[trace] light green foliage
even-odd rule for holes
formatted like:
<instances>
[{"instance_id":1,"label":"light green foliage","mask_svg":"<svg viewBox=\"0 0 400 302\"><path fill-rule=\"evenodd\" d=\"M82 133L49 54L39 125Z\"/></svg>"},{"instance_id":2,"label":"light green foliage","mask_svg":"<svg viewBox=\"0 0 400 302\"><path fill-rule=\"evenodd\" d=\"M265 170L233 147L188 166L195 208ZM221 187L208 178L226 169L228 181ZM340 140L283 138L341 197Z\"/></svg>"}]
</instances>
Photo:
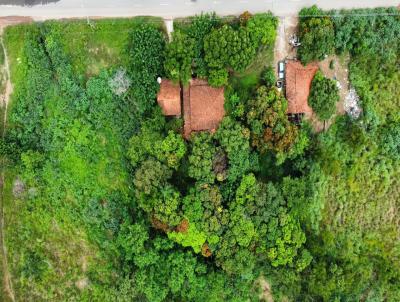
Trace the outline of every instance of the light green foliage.
<instances>
[{"instance_id":1,"label":"light green foliage","mask_svg":"<svg viewBox=\"0 0 400 302\"><path fill-rule=\"evenodd\" d=\"M268 257L270 260L272 265L275 266L284 265L292 263L293 258L297 255L297 250L304 244L306 239L305 235L301 230L299 222L294 220L292 216L289 214L282 213L278 218L276 222L277 222L280 228L281 232L280 232L271 238L268 239L274 242L273 247L268 250Z\"/></svg>"},{"instance_id":2,"label":"light green foliage","mask_svg":"<svg viewBox=\"0 0 400 302\"><path fill-rule=\"evenodd\" d=\"M189 221L189 227L187 231L188 232L183 233L179 232L169 232L168 234L168 238L175 241L185 247L192 247L194 252L196 253L200 253L203 245L206 241L206 234L201 231L197 229L195 224Z\"/></svg>"},{"instance_id":3,"label":"light green foliage","mask_svg":"<svg viewBox=\"0 0 400 302\"><path fill-rule=\"evenodd\" d=\"M301 17L299 27L299 35L301 46L298 51L298 54L303 65L315 60L323 60L325 56L328 56L334 53L335 49L335 39L334 26L331 17L321 17L326 13L316 7L314 6L302 9L299 14Z\"/></svg>"},{"instance_id":4,"label":"light green foliage","mask_svg":"<svg viewBox=\"0 0 400 302\"><path fill-rule=\"evenodd\" d=\"M235 92L231 93L225 101L224 106L229 115L235 118L241 118L244 116L245 112L245 103L240 99L239 95Z\"/></svg>"},{"instance_id":5,"label":"light green foliage","mask_svg":"<svg viewBox=\"0 0 400 302\"><path fill-rule=\"evenodd\" d=\"M228 71L225 69L210 69L209 71L209 75L208 80L209 84L214 87L220 87L226 85L228 81Z\"/></svg>"},{"instance_id":6,"label":"light green foliage","mask_svg":"<svg viewBox=\"0 0 400 302\"><path fill-rule=\"evenodd\" d=\"M156 157L167 164L167 166L172 168L177 169L180 163L180 160L185 156L186 152L186 146L182 136L173 132L174 131L168 131L168 135L160 142L156 142L155 147Z\"/></svg>"},{"instance_id":7,"label":"light green foliage","mask_svg":"<svg viewBox=\"0 0 400 302\"><path fill-rule=\"evenodd\" d=\"M311 89L308 102L313 109L321 120L326 120L330 119L336 110L336 104L339 100L339 91L335 81L324 77L322 73L319 70L315 75L315 76L312 82Z\"/></svg>"},{"instance_id":8,"label":"light green foliage","mask_svg":"<svg viewBox=\"0 0 400 302\"><path fill-rule=\"evenodd\" d=\"M173 187L167 186L162 188L159 195L153 198L157 199L153 208L154 217L160 221L170 226L176 226L182 221L182 217L180 212L181 198L179 193Z\"/></svg>"},{"instance_id":9,"label":"light green foliage","mask_svg":"<svg viewBox=\"0 0 400 302\"><path fill-rule=\"evenodd\" d=\"M194 56L194 49L195 41L187 35L182 32L178 31L174 31L172 35L172 42L167 45L166 50L166 58L164 63L164 67L168 77L173 80L183 82L185 85L191 77L192 71L192 64Z\"/></svg>"},{"instance_id":10,"label":"light green foliage","mask_svg":"<svg viewBox=\"0 0 400 302\"><path fill-rule=\"evenodd\" d=\"M266 44L271 45L275 42L276 32L277 27L278 23L278 19L271 14L273 13L263 13L259 14L255 14L249 19L247 23L247 27L254 42L258 45Z\"/></svg>"}]
</instances>

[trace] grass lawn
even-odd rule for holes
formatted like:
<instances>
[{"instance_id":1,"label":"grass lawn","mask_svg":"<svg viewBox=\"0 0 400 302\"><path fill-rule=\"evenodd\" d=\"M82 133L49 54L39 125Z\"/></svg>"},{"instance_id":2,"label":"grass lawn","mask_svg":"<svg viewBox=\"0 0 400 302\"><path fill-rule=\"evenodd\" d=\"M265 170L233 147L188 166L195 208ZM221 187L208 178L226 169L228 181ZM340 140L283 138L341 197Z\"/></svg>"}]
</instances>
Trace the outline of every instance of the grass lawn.
<instances>
[{"instance_id":1,"label":"grass lawn","mask_svg":"<svg viewBox=\"0 0 400 302\"><path fill-rule=\"evenodd\" d=\"M135 18L117 19L107 19L91 20L89 25L86 20L51 21L53 28L57 29L63 38L64 50L70 58L73 66L77 74L87 77L98 74L102 68L108 68L114 66L122 66L127 64L128 54L125 50L128 42L129 34L133 28L145 23L149 23L164 30L164 24L162 19L157 17L133 17ZM12 67L11 72L15 78L18 73L18 63L17 58L19 58L23 47L23 38L30 26L25 24L9 27L5 31L7 47L11 56L10 63ZM16 80L12 78L12 83Z\"/></svg>"},{"instance_id":2,"label":"grass lawn","mask_svg":"<svg viewBox=\"0 0 400 302\"><path fill-rule=\"evenodd\" d=\"M62 33L66 53L71 57L73 66L79 74L84 74L88 77L99 73L102 68L107 68L113 66L126 65L128 60L128 55L126 52L129 34L132 29L144 23L150 23L160 28L164 26L162 19L154 17L137 17L128 19L107 19L91 21L90 25L85 21L81 20L72 22L58 22Z\"/></svg>"},{"instance_id":3,"label":"grass lawn","mask_svg":"<svg viewBox=\"0 0 400 302\"><path fill-rule=\"evenodd\" d=\"M17 198L12 195L13 184L16 179L27 175L21 166L0 166L5 169L6 179L4 186L4 194L5 238L8 250L8 265L12 278L13 286L17 300L28 298L33 301L60 301L66 299L70 301L79 301L73 298L92 294L97 285L88 285L87 281L90 277L91 282L113 282L117 275L114 270L114 256L104 255L94 240L104 234L92 225L92 215L101 215L101 210L94 209L89 216L86 212L86 204L78 203L70 193L74 188L65 188L65 199L54 197L54 192L48 193L51 188L59 185L59 178L51 175L46 180L54 180L47 188L42 188L40 183L27 184L23 196ZM129 19L108 19L92 21L90 26L83 20L65 21L51 21L51 29L59 32L63 49L69 58L76 75L81 77L83 83L91 76L97 74L103 68L125 65L128 60L127 46L129 34L134 27L150 22L158 27L163 28L162 18L138 17ZM93 174L91 190L109 188L109 192L126 192L122 189L129 187L125 182L125 169L122 165L122 150L118 141L108 142L115 138L115 133L106 133L107 129L102 129L98 136L104 136L104 146L99 146L99 154L108 153L85 170ZM24 56L24 40L30 31L37 30L36 26L25 24L8 27L5 32L4 39L9 55L12 82L15 89L25 81L26 63ZM87 164L77 157L75 162L65 160L60 163L74 168L73 164ZM54 95L45 100L54 105L60 96ZM76 154L60 152L60 158L70 158ZM9 113L17 105L13 97L10 104ZM35 173L42 176L46 174L39 168ZM87 297L86 301L108 301L105 299L91 300ZM47 111L47 118L54 118L53 114ZM0 286L0 297L4 297L3 293ZM81 171L72 171L73 174Z\"/></svg>"},{"instance_id":4,"label":"grass lawn","mask_svg":"<svg viewBox=\"0 0 400 302\"><path fill-rule=\"evenodd\" d=\"M240 73L233 73L230 78L229 82L232 87L239 95L241 99L246 100L250 98L254 92L256 87L261 84L261 75L266 67L272 66L273 62L273 45L269 46L265 46L260 49L253 62L246 70Z\"/></svg>"}]
</instances>

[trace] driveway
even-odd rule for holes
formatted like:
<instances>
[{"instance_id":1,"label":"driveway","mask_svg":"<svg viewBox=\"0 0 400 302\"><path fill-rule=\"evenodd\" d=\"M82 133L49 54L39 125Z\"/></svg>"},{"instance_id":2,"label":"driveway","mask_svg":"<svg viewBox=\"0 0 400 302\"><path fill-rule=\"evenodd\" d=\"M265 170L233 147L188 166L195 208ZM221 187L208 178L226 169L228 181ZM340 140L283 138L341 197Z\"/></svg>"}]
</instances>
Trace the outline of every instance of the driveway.
<instances>
[{"instance_id":1,"label":"driveway","mask_svg":"<svg viewBox=\"0 0 400 302\"><path fill-rule=\"evenodd\" d=\"M12 15L23 16L30 16L37 20L66 18L75 17L99 16L108 17L124 17L142 15L150 15L168 18L179 17L214 11L220 15L240 14L242 12L247 10L253 13L258 12L271 11L278 16L287 16L295 14L303 7L310 6L315 4L325 9L388 6L394 6L399 5L399 0L297 0L183 0L75 0L0 0L0 16L8 16ZM32 5L39 3L49 3L45 5L37 5L26 7L16 6L10 5L10 3L17 4L27 3Z\"/></svg>"}]
</instances>

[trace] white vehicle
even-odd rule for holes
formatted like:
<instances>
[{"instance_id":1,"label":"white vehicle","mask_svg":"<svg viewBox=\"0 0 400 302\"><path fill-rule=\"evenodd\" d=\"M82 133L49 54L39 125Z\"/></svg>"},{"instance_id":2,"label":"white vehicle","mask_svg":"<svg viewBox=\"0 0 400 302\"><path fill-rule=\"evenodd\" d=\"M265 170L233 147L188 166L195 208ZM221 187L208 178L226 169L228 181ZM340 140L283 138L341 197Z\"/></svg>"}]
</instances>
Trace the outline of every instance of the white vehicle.
<instances>
[{"instance_id":1,"label":"white vehicle","mask_svg":"<svg viewBox=\"0 0 400 302\"><path fill-rule=\"evenodd\" d=\"M292 35L289 40L289 45L290 43L293 47L297 47L301 46L301 44L298 37L296 36L298 35Z\"/></svg>"},{"instance_id":2,"label":"white vehicle","mask_svg":"<svg viewBox=\"0 0 400 302\"><path fill-rule=\"evenodd\" d=\"M278 64L278 77L279 79L283 79L284 78L285 70L285 65L284 61L279 61Z\"/></svg>"}]
</instances>

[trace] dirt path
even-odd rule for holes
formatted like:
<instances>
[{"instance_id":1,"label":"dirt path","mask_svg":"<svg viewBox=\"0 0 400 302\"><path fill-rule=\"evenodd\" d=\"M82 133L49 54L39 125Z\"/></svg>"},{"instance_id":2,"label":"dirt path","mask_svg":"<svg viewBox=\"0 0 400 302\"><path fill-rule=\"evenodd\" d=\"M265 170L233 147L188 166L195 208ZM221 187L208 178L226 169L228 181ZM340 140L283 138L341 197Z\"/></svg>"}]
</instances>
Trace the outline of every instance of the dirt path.
<instances>
[{"instance_id":1,"label":"dirt path","mask_svg":"<svg viewBox=\"0 0 400 302\"><path fill-rule=\"evenodd\" d=\"M291 35L296 33L297 31L298 20L297 16L289 16L285 17L279 17L279 24L277 30L277 36L274 51L274 67L276 71L277 76L277 66L279 61L288 59L292 59L296 57L296 50L289 43L289 39Z\"/></svg>"},{"instance_id":2,"label":"dirt path","mask_svg":"<svg viewBox=\"0 0 400 302\"><path fill-rule=\"evenodd\" d=\"M4 217L3 204L4 188L5 178L4 163L4 159L0 159L2 162L1 166L0 185L0 251L2 260L2 264L3 284L4 291L12 302L15 302L15 295L12 287L11 276L8 267L7 255L7 251L4 238ZM3 49L4 53L4 66L6 73L6 84L1 106L3 106L4 110L4 117L3 130L1 135L4 138L6 130L6 126L7 112L9 100L10 96L12 92L12 87L10 79L10 72L7 51L3 42L2 34L3 30L3 26L0 26L0 43Z\"/></svg>"},{"instance_id":3,"label":"dirt path","mask_svg":"<svg viewBox=\"0 0 400 302\"><path fill-rule=\"evenodd\" d=\"M10 79L10 71L7 51L3 42L3 39L1 35L2 33L2 29L0 26L0 43L3 49L4 53L4 67L6 74L6 82L4 94L2 96L2 103L1 105L4 109L3 131L3 135L4 137L6 127L7 117L7 112L10 95L12 94L13 88Z\"/></svg>"}]
</instances>

